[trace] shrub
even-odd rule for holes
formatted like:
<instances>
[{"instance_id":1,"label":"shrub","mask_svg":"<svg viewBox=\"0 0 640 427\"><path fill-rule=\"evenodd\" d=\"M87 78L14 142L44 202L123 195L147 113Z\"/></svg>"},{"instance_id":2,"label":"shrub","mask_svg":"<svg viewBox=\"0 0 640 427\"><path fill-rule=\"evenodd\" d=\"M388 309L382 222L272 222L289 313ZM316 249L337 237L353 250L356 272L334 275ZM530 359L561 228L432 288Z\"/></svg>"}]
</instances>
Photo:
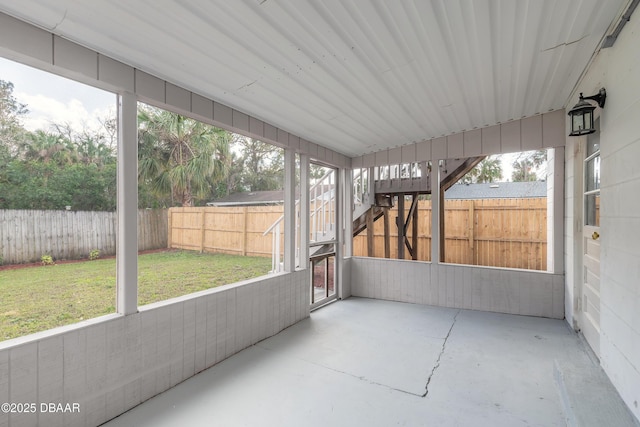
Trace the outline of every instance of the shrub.
<instances>
[{"instance_id":1,"label":"shrub","mask_svg":"<svg viewBox=\"0 0 640 427\"><path fill-rule=\"evenodd\" d=\"M98 249L94 249L89 252L89 260L95 260L99 259L100 255L100 251Z\"/></svg>"},{"instance_id":2,"label":"shrub","mask_svg":"<svg viewBox=\"0 0 640 427\"><path fill-rule=\"evenodd\" d=\"M53 259L50 255L46 254L45 254L41 256L41 261L42 265L46 266L49 265L54 265L55 263Z\"/></svg>"}]
</instances>

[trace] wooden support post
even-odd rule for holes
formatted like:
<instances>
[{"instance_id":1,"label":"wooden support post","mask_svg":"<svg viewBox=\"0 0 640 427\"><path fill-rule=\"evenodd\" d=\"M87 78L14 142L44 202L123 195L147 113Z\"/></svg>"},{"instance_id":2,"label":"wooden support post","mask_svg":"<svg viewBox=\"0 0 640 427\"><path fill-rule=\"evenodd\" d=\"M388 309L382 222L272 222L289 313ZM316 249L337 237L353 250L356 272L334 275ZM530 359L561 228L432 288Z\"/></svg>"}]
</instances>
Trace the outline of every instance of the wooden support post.
<instances>
[{"instance_id":1,"label":"wooden support post","mask_svg":"<svg viewBox=\"0 0 640 427\"><path fill-rule=\"evenodd\" d=\"M404 238L405 240L404 229L404 194L400 193L398 196L398 215L396 221L398 232L398 252L397 259L404 259L405 250L405 245Z\"/></svg>"},{"instance_id":2,"label":"wooden support post","mask_svg":"<svg viewBox=\"0 0 640 427\"><path fill-rule=\"evenodd\" d=\"M418 200L418 195L416 192L413 196L413 200L412 203L414 207L413 209L412 228L412 260L418 260Z\"/></svg>"},{"instance_id":3,"label":"wooden support post","mask_svg":"<svg viewBox=\"0 0 640 427\"><path fill-rule=\"evenodd\" d=\"M366 217L367 239L367 257L374 257L374 231L373 210L372 206L367 212Z\"/></svg>"},{"instance_id":4,"label":"wooden support post","mask_svg":"<svg viewBox=\"0 0 640 427\"><path fill-rule=\"evenodd\" d=\"M415 213L417 209L417 194L413 193L412 196L412 202L403 229L403 234L404 238L403 240L404 244L408 250L412 260L416 260L418 258L415 258L416 254L414 249L416 245L415 246L416 241L409 242L408 235L408 229L409 225L413 220L412 226L414 229L417 225L417 221L414 220ZM413 236L417 236L417 231L413 233Z\"/></svg>"},{"instance_id":5,"label":"wooden support post","mask_svg":"<svg viewBox=\"0 0 640 427\"><path fill-rule=\"evenodd\" d=\"M384 219L383 217L384 225L384 255L386 259L390 258L390 235L389 212L389 208L384 206L383 211Z\"/></svg>"},{"instance_id":6,"label":"wooden support post","mask_svg":"<svg viewBox=\"0 0 640 427\"><path fill-rule=\"evenodd\" d=\"M440 234L439 232L440 246L440 261L445 263L445 208L444 204L445 198L445 190L440 187L437 193L439 196L439 226Z\"/></svg>"}]
</instances>

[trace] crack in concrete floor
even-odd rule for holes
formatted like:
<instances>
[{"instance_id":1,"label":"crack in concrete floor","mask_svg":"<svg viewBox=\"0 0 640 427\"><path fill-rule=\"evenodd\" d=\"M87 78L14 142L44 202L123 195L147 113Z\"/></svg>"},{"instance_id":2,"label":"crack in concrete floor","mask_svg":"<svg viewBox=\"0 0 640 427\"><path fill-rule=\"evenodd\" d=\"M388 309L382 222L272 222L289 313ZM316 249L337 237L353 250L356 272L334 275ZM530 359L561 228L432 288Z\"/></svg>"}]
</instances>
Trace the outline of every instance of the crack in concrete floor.
<instances>
[{"instance_id":1,"label":"crack in concrete floor","mask_svg":"<svg viewBox=\"0 0 640 427\"><path fill-rule=\"evenodd\" d=\"M430 373L425 386L425 392L421 394L390 386L386 384L374 381L364 376L356 375L352 373L334 368L314 361L303 358L295 358L301 361L312 364L319 367L330 370L336 373L343 374L367 383L410 395L423 398L427 396L429 392L429 385L436 371L440 365L440 361L445 351L447 342L451 334L461 310L457 310L450 327L446 335L443 340L442 346L433 368ZM258 343L254 345L266 351L273 351L272 349L263 346Z\"/></svg>"},{"instance_id":2,"label":"crack in concrete floor","mask_svg":"<svg viewBox=\"0 0 640 427\"><path fill-rule=\"evenodd\" d=\"M445 351L446 344L451 334L457 320L458 315L460 314L461 310L458 310L454 316L453 321L449 330L443 341L442 347L435 364L427 380L425 387L425 393L420 396L425 398L429 392L429 386L432 379L436 371L440 365L440 361Z\"/></svg>"}]
</instances>

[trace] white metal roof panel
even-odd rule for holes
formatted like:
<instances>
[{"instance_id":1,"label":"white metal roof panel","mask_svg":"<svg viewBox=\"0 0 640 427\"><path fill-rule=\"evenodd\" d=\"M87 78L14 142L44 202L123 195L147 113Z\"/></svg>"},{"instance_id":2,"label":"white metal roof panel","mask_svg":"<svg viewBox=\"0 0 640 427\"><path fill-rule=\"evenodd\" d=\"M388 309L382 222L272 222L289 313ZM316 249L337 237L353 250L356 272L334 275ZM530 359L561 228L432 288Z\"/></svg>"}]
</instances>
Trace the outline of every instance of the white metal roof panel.
<instances>
[{"instance_id":1,"label":"white metal roof panel","mask_svg":"<svg viewBox=\"0 0 640 427\"><path fill-rule=\"evenodd\" d=\"M299 0L216 0L183 2L175 0L20 0L0 0L0 10L195 92L214 99L311 141L351 156L490 125L563 108L575 84L611 24L628 0L432 0L397 1Z\"/></svg>"}]
</instances>

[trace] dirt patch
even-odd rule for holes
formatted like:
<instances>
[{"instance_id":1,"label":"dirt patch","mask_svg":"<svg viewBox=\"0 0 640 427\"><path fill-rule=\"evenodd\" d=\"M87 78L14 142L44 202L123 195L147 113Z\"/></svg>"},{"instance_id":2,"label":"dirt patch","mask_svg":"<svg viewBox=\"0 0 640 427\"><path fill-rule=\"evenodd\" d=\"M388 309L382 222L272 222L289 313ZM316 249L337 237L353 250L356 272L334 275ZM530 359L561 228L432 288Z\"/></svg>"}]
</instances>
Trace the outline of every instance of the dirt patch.
<instances>
[{"instance_id":1,"label":"dirt patch","mask_svg":"<svg viewBox=\"0 0 640 427\"><path fill-rule=\"evenodd\" d=\"M8 270L12 270L37 267L48 267L39 262L32 263L27 263L4 265L0 265L0 271ZM174 252L178 249L171 249L163 248L161 249L147 250L138 252L138 255L153 253L166 252ZM77 260L55 260L55 265L89 262L89 259L79 259ZM110 255L108 256L100 256L99 260L100 259L110 259L115 258L115 255Z\"/></svg>"}]
</instances>

